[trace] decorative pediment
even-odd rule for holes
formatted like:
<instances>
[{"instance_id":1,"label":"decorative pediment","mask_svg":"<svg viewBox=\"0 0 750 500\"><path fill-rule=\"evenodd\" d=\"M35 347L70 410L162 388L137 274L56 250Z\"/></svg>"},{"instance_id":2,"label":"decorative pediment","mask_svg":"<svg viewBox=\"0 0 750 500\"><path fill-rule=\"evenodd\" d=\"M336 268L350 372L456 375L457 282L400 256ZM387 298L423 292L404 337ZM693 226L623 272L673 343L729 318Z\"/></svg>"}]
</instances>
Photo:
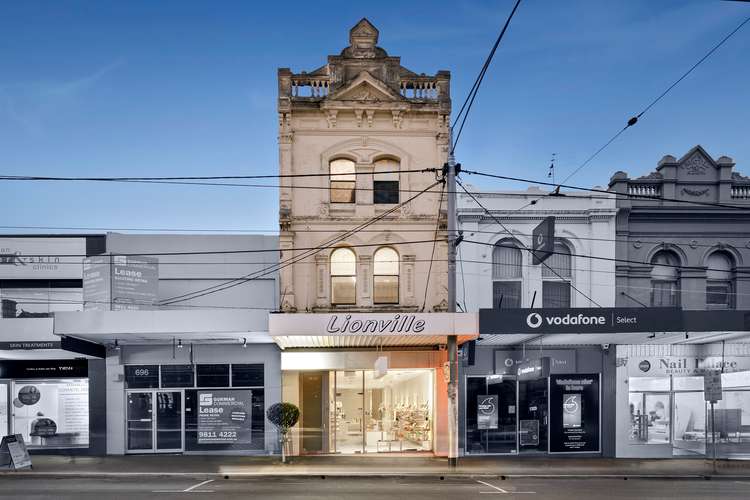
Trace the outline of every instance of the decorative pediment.
<instances>
[{"instance_id":1,"label":"decorative pediment","mask_svg":"<svg viewBox=\"0 0 750 500\"><path fill-rule=\"evenodd\" d=\"M374 77L367 71L363 71L345 87L328 96L326 101L350 101L373 102L380 102L403 101L404 98Z\"/></svg>"},{"instance_id":2,"label":"decorative pediment","mask_svg":"<svg viewBox=\"0 0 750 500\"><path fill-rule=\"evenodd\" d=\"M680 171L686 175L691 176L701 176L709 174L716 168L716 163L699 144L692 149L678 161Z\"/></svg>"}]
</instances>

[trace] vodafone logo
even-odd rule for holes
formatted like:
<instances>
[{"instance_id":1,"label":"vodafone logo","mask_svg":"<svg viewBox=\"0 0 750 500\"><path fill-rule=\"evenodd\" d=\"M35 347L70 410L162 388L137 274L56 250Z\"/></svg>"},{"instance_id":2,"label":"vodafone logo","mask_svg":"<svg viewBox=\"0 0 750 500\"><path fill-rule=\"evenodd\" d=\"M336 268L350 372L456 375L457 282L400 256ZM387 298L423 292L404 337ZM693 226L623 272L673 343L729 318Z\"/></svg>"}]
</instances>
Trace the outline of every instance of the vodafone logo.
<instances>
[{"instance_id":1,"label":"vodafone logo","mask_svg":"<svg viewBox=\"0 0 750 500\"><path fill-rule=\"evenodd\" d=\"M541 315L537 313L533 312L535 313L531 313L527 316L526 321L527 325L531 328L537 328L541 326L543 321Z\"/></svg>"}]
</instances>

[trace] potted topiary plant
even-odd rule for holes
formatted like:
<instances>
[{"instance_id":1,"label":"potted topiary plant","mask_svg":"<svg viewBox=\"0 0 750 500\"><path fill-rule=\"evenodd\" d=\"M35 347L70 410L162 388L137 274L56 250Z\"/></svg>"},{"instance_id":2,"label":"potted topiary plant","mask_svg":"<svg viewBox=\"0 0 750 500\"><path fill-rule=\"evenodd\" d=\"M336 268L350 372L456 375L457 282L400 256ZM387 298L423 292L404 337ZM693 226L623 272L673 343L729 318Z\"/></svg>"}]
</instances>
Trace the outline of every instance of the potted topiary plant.
<instances>
[{"instance_id":1,"label":"potted topiary plant","mask_svg":"<svg viewBox=\"0 0 750 500\"><path fill-rule=\"evenodd\" d=\"M285 402L277 403L270 406L267 411L267 418L278 430L281 447L282 459L282 463L286 463L286 448L288 441L288 432L298 421L300 414L300 410L295 404Z\"/></svg>"}]
</instances>

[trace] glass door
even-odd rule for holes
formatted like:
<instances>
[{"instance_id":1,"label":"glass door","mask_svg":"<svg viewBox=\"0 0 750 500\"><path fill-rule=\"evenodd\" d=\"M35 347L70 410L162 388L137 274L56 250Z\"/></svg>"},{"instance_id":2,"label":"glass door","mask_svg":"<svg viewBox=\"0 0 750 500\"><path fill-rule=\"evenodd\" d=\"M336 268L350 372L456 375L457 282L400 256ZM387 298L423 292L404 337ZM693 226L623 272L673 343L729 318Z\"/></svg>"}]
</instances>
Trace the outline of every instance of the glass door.
<instances>
[{"instance_id":1,"label":"glass door","mask_svg":"<svg viewBox=\"0 0 750 500\"><path fill-rule=\"evenodd\" d=\"M153 393L149 391L147 392L128 392L126 396L127 400L126 421L127 447L128 451L153 451L153 407L152 400Z\"/></svg>"},{"instance_id":2,"label":"glass door","mask_svg":"<svg viewBox=\"0 0 750 500\"><path fill-rule=\"evenodd\" d=\"M156 391L154 400L156 417L155 421L156 451L182 451L183 447L183 430L184 426L183 417L183 410L182 391Z\"/></svg>"},{"instance_id":3,"label":"glass door","mask_svg":"<svg viewBox=\"0 0 750 500\"><path fill-rule=\"evenodd\" d=\"M345 454L358 454L364 452L364 372L360 369L350 371L335 371L335 452Z\"/></svg>"},{"instance_id":4,"label":"glass door","mask_svg":"<svg viewBox=\"0 0 750 500\"><path fill-rule=\"evenodd\" d=\"M127 451L144 453L163 452L178 452L184 450L184 403L182 391L156 391L135 391L127 393L126 427L127 441Z\"/></svg>"}]
</instances>

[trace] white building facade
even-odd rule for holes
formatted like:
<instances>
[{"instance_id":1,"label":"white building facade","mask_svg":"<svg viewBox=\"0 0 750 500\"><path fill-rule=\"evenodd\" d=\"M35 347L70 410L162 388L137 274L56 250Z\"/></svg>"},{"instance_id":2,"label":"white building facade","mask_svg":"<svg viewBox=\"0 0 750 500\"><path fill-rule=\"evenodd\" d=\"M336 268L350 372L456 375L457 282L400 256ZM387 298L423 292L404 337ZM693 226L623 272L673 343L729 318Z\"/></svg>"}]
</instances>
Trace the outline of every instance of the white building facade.
<instances>
[{"instance_id":1,"label":"white building facade","mask_svg":"<svg viewBox=\"0 0 750 500\"><path fill-rule=\"evenodd\" d=\"M615 264L613 260L615 255L615 198L606 194L595 194L568 193L562 196L552 196L534 187L527 191L478 193L476 197L493 215L488 214L466 195L458 195L458 224L466 242L460 245L457 269L458 301L466 311L477 311L481 308L576 307L612 307L615 303ZM533 265L531 251L533 229L548 216L555 217L555 253L543 264Z\"/></svg>"}]
</instances>

